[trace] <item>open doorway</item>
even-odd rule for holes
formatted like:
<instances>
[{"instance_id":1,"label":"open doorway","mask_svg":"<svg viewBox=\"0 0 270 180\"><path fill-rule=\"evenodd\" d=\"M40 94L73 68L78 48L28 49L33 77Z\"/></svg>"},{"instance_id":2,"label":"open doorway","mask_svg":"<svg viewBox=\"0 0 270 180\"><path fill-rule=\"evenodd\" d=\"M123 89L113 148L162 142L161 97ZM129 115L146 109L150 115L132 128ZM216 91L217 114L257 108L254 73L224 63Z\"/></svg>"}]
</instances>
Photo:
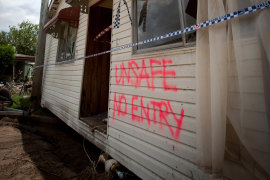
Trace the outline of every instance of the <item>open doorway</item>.
<instances>
[{"instance_id":1,"label":"open doorway","mask_svg":"<svg viewBox=\"0 0 270 180\"><path fill-rule=\"evenodd\" d=\"M106 54L99 56L88 59L86 59L84 69L83 83L81 96L80 119L86 123L91 127L95 128L100 131L106 133L107 127L108 108L109 86L110 60L110 54ZM110 43L111 41L111 33L110 31L97 40L93 39L104 29L112 24L112 0L104 0L96 5L91 7L89 13L88 33L87 38L86 52L86 56L97 53L109 50L111 47Z\"/></svg>"}]
</instances>

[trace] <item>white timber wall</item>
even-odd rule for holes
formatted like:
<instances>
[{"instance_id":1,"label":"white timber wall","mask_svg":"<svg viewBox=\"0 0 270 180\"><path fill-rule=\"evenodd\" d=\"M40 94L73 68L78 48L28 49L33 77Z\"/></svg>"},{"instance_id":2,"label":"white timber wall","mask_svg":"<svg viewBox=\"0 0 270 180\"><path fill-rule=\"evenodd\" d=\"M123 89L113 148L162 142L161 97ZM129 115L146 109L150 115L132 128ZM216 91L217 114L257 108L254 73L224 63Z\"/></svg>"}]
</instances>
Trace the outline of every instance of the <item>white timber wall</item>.
<instances>
[{"instance_id":1,"label":"white timber wall","mask_svg":"<svg viewBox=\"0 0 270 180\"><path fill-rule=\"evenodd\" d=\"M198 170L196 163L196 123L195 110L196 112L195 55L196 49L191 47L159 51L149 53L134 55L131 48L111 53L109 104L108 114L109 118L107 135L101 133L96 130L92 131L91 127L79 120L81 89L83 77L84 61L77 61L73 63L46 67L44 69L43 79L42 106L47 108L67 124L90 141L109 154L118 161L143 179L208 179L211 177ZM132 43L132 30L125 4L121 3L121 20L120 29L112 29L112 48ZM76 44L76 57L81 57L85 55L86 40L87 36L88 15L81 13L78 30ZM46 40L45 59L45 63L52 63L56 61L58 40L47 34ZM119 0L113 0L113 18L114 19ZM255 122L249 125L256 130L262 131L264 127L257 127ZM69 6L62 0L57 11ZM176 86L168 90L164 88L164 81L168 86ZM127 0L130 11L132 10L132 0ZM123 70L123 66L126 70L126 73L130 72L129 81L127 76ZM157 62L151 67L150 61L151 59ZM228 174L232 171L228 170L227 177L235 179ZM153 72L158 72L155 76L150 75ZM167 61L163 67L163 60ZM143 78L148 74L150 78ZM234 138L228 138L229 141ZM180 120L183 116L181 124ZM142 75L140 79L140 72ZM90 2L96 2L96 0Z\"/></svg>"},{"instance_id":2,"label":"white timber wall","mask_svg":"<svg viewBox=\"0 0 270 180\"><path fill-rule=\"evenodd\" d=\"M196 88L195 81L195 48L182 48L171 50L157 51L153 53L134 55L131 48L113 52L111 56L110 88L109 107L108 142L108 153L143 179L200 179L208 177L198 169L196 165L196 120L195 116L196 104L195 92ZM121 3L120 28L112 30L112 48L132 43L132 30L127 10L123 2ZM147 83L147 78L142 78L137 85L134 85L143 69L144 76L146 71L149 76ZM119 0L114 0L113 11L113 20L116 13ZM169 85L175 85L176 89L172 90L164 89L164 81ZM181 110L184 110L182 125L179 127L176 119L180 119L181 115ZM128 70L130 70L130 81L128 81L124 71L121 73L123 65L128 75ZM142 110L142 105L146 109L148 103L149 107L149 120L146 116L145 111ZM153 77L151 74L151 70L156 71L164 71ZM150 58L159 61L151 67L150 63ZM127 0L130 11L132 11L132 0ZM172 61L162 67L163 60ZM177 129L180 129L179 138L175 137L177 133ZM133 63L133 68L128 66L130 62ZM164 69L171 72L166 74ZM154 86L150 85L154 80ZM153 103L158 104L154 108ZM162 106L160 110L158 105ZM145 64L144 69L143 60Z\"/></svg>"},{"instance_id":3,"label":"white timber wall","mask_svg":"<svg viewBox=\"0 0 270 180\"><path fill-rule=\"evenodd\" d=\"M78 61L68 64L60 65L56 65L45 67L44 74L42 102L48 108L52 109L58 113L64 112L74 117L78 117L80 98L81 83L83 67L84 61ZM80 18L77 36L76 43L76 57L84 56L85 45L85 41L87 22L87 15L80 14ZM52 63L56 62L57 53L58 47L58 39L53 38L51 35L47 34L45 54L45 63ZM62 0L58 8L58 12L62 9L70 6L63 1Z\"/></svg>"},{"instance_id":4,"label":"white timber wall","mask_svg":"<svg viewBox=\"0 0 270 180\"><path fill-rule=\"evenodd\" d=\"M48 109L67 124L101 149L105 150L106 136L100 133L95 131L93 134L89 126L83 122L79 120L79 116L81 93L81 89L83 77L84 60L80 60L73 63L44 67L43 79L42 98L41 105ZM76 52L75 56L76 58L85 56L86 40L87 38L88 14L80 14L79 24L76 41ZM45 59L44 64L57 62L56 61L58 46L58 40L47 34L46 39ZM69 5L62 0L59 5L57 12L64 8L69 7Z\"/></svg>"},{"instance_id":5,"label":"white timber wall","mask_svg":"<svg viewBox=\"0 0 270 180\"><path fill-rule=\"evenodd\" d=\"M195 65L196 67L195 55L196 48L182 48L171 50L162 50L151 53L139 54L133 54L131 48L113 52L111 56L110 90L109 105L108 144L108 153L143 179L211 179L212 177L200 171L197 167L196 162L197 158L196 145L196 121L195 112L197 107L195 94L196 88ZM253 98L257 98L256 105L256 115L262 114L261 123L249 122L246 127L250 129L251 136L257 139L258 144L254 148L254 150L260 148L258 153L261 158L269 158L268 153L264 153L262 149L270 144L262 144L260 138L269 138L269 133L267 129L267 123L265 111L265 107L261 107L263 99L262 92L258 92L257 86L252 87L245 87L250 90L249 95ZM132 29L125 5L122 2L121 9L120 29L112 29L112 48L114 48L132 43ZM239 163L233 162L225 159L224 176L231 179L252 179L258 170L248 163L248 171ZM181 126L178 139L175 136L178 125L176 119L181 117L181 109L184 109L184 117ZM231 146L239 145L230 131L230 127L228 127L229 135L226 137ZM164 90L164 79L168 85L175 85L178 91ZM259 88L263 86L262 75L254 73ZM252 49L256 48L256 42L250 40L242 43ZM256 55L247 53L247 59L255 60L260 58L259 49ZM115 16L119 0L114 0L113 13L113 20ZM152 70L157 72L163 70L163 74L159 73L154 77L150 75ZM253 63L247 64L247 67L256 65L260 70L259 61ZM150 60L153 59L160 63L151 67ZM162 67L162 60L171 60L171 62ZM127 0L130 11L132 11L132 0ZM171 72L166 75L164 68ZM147 78L141 78L140 74ZM237 92L233 98L237 98ZM147 111L147 105L149 105L149 111ZM158 104L161 108L153 105ZM251 107L255 104L249 103ZM174 76L172 72L176 72ZM230 88L238 88L234 86Z\"/></svg>"},{"instance_id":6,"label":"white timber wall","mask_svg":"<svg viewBox=\"0 0 270 180\"><path fill-rule=\"evenodd\" d=\"M45 67L44 71L42 101L42 105L51 111L68 125L100 148L107 152L118 161L142 178L147 179L201 179L206 176L198 170L196 166L196 125L195 110L196 106L195 97L195 48L188 48L173 50L160 51L151 54L133 55L131 48L115 52L111 56L110 90L109 105L109 115L108 132L107 136L95 131L92 133L91 128L81 121L79 119L80 100L84 61L78 61L74 63ZM151 68L149 63L150 57L162 63L162 59L172 61L165 66L167 72L175 72L175 75L170 74L166 75L166 83L170 85L176 85L177 92L169 91L164 90L164 76L161 74L154 78L155 84L153 92L147 88L147 82L145 79L141 80L140 86L135 87L125 79L125 86L116 82L115 71L116 73L115 65L119 68L121 63L127 68L131 58L141 67L143 58L145 61L146 72L150 74ZM132 31L126 8L122 2L121 13L121 23L120 28L112 30L112 48L133 42L132 41ZM80 19L76 43L76 57L84 56L86 44L88 15L81 14ZM56 61L58 40L47 34L45 56L45 63L52 63ZM143 101L144 107L149 106L149 121L145 119L140 123L132 120L132 115L140 117L141 105L140 101ZM168 116L161 123L160 116L160 110L156 107L154 109L150 101L158 103L163 102L163 107L167 107ZM126 104L122 103L118 108L127 110L125 117L118 114L114 94L118 100L120 95L126 98ZM182 108L184 111L181 129L177 128L178 124L176 120L180 118ZM63 0L58 7L58 11L68 6ZM155 64L153 69L161 71L164 67ZM113 17L115 14L118 1L114 1L113 10ZM177 129L180 129L179 137L175 137ZM154 124L153 114L156 114L156 120L157 124ZM128 0L128 5L131 10L131 0ZM133 105L132 100L136 95L139 99L135 99ZM137 107L133 115L132 108ZM114 110L115 116L113 121ZM150 125L146 124L150 121ZM160 127L162 123L163 128Z\"/></svg>"}]
</instances>

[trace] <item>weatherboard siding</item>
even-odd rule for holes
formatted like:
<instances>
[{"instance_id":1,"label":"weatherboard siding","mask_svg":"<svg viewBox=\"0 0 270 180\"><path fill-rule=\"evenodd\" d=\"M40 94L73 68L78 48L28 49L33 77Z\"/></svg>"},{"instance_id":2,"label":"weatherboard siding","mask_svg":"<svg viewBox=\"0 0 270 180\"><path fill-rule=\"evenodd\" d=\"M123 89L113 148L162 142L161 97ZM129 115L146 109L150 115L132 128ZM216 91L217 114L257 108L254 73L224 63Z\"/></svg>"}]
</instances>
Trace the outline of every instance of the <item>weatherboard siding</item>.
<instances>
[{"instance_id":1,"label":"weatherboard siding","mask_svg":"<svg viewBox=\"0 0 270 180\"><path fill-rule=\"evenodd\" d=\"M52 112L69 126L79 133L85 138L92 142L98 147L104 151L106 151L107 140L106 135L101 133L96 130L92 130L88 125L79 119L79 114L81 94L81 89L83 77L84 63L84 59L82 60L71 63L59 65L55 65L44 67L43 76L42 98L41 105L48 109ZM75 55L76 58L85 56L85 49L86 45L88 20L88 15L81 13L80 16L79 25L77 33ZM46 64L51 63L55 63L57 54L58 46L58 40L47 34L46 37L46 43L44 63ZM64 8L69 7L64 0L62 0L58 7L57 12Z\"/></svg>"},{"instance_id":2,"label":"weatherboard siding","mask_svg":"<svg viewBox=\"0 0 270 180\"><path fill-rule=\"evenodd\" d=\"M131 47L126 49L114 52L111 55L109 103L108 114L109 118L107 136L93 129L79 119L79 114L81 94L81 87L83 78L84 60L62 65L55 65L44 68L43 80L42 105L47 108L71 127L100 148L108 153L114 158L143 179L201 179L207 176L196 167L196 119L195 115L196 107L196 100L195 93L196 89L195 78L195 47L189 48L182 48L170 50L158 51L151 53L133 55ZM123 62L124 67L128 69L128 65L131 61L136 64L141 68L144 62L146 72L150 74L151 70L162 71L164 67L158 64L150 64L150 59L154 59L162 64L163 60L168 61L165 65L165 71L169 74L157 74L154 78L154 86L149 87L149 83L146 79L142 79L136 87L128 81L126 77L122 77L124 81L118 81L121 74L120 66ZM121 8L121 24L119 29L112 29L112 48L128 44L132 42L132 31L127 11L123 2ZM76 42L76 57L81 57L85 55L85 51L87 34L88 15L81 14ZM54 63L56 60L58 40L47 34L46 42L45 59L45 63ZM141 109L147 107L147 103L149 107L149 119L144 116L143 122L137 118L141 118ZM116 9L119 1L114 1L113 10L113 18L115 15ZM168 90L164 88L164 77L167 85L175 87ZM62 1L57 11L67 6ZM135 82L136 75L131 73L129 78ZM179 125L176 119L182 119L181 128L177 128ZM158 104L163 108L167 107L162 113L159 109ZM131 0L127 0L128 5L131 11ZM119 104L119 96L121 100L127 102ZM155 109L152 103L157 103ZM160 115L167 119L160 119Z\"/></svg>"},{"instance_id":3,"label":"weatherboard siding","mask_svg":"<svg viewBox=\"0 0 270 180\"><path fill-rule=\"evenodd\" d=\"M79 119L80 104L84 65L84 60L67 64L44 67L41 105L47 108L67 124L83 136L143 179L212 179L209 175L202 172L197 168L196 127L197 123L196 116L196 78L195 74L196 58L196 47L187 48L161 50L142 54L132 54L132 48L111 52L110 73L110 85L108 105L108 125L107 134L103 134L89 126ZM119 29L112 29L112 48L118 47L132 43L132 29L125 5L121 2L121 23ZM88 14L81 14L77 33L75 58L85 56L85 51L87 35ZM54 63L56 59L58 46L58 40L47 34L46 38L45 63ZM270 133L262 124L249 120L247 127L255 138L260 139L262 136L268 138ZM262 92L258 91L263 84L261 75L254 72L254 81L258 85L246 87L248 96L258 99ZM261 107L259 101L257 107L247 117L258 115L264 116L265 107ZM256 43L253 39L242 43L252 49L256 48ZM113 19L114 20L119 0L113 0ZM232 179L230 168L225 166L225 176ZM56 12L69 6L62 0ZM235 137L229 136L226 140L230 143L235 143ZM261 58L252 54L246 58L256 60ZM260 154L262 158L269 158L269 152ZM231 91L236 91L235 95L237 99L237 85L231 87ZM126 0L131 11L132 0ZM90 5L95 4L99 0L91 0ZM266 118L262 116L265 126L267 126ZM230 162L233 166L238 164L234 162ZM261 151L258 147L264 147L260 144L256 148ZM255 64L248 64L247 68ZM235 104L236 109L239 104Z\"/></svg>"},{"instance_id":4,"label":"weatherboard siding","mask_svg":"<svg viewBox=\"0 0 270 180\"><path fill-rule=\"evenodd\" d=\"M196 89L195 78L195 47L161 50L155 52L133 55L132 47L111 53L109 110L108 139L108 150L110 155L135 173L143 179L200 179L206 177L196 166L197 157L196 154L196 119L195 115L196 107L196 100L195 93ZM123 2L121 6L120 23L120 29L112 29L112 48L118 47L132 43L132 29L125 5ZM174 119L180 119L183 115L183 119L179 135L177 131L178 122ZM165 75L161 73L151 77L151 70L156 71L166 71ZM114 1L113 19L114 19L119 1ZM148 72L149 78L138 78L143 68L143 76ZM149 105L149 119L143 110L147 110L147 105ZM171 86L171 89L164 88L164 80L167 85ZM157 60L157 63L150 64L151 59ZM127 1L130 11L132 1ZM166 61L164 70L162 64L164 59ZM133 68L128 65L133 63ZM162 111L157 106L161 105ZM126 161L127 156L131 161ZM124 67L126 71L120 71ZM154 109L153 103L157 104ZM127 78L127 75L130 69L130 73ZM166 120L161 118L166 116Z\"/></svg>"},{"instance_id":5,"label":"weatherboard siding","mask_svg":"<svg viewBox=\"0 0 270 180\"><path fill-rule=\"evenodd\" d=\"M67 64L59 65L55 65L49 66L44 68L43 88L42 97L42 105L47 108L59 117L70 125L77 124L79 123L79 117L80 97L82 76L83 72L84 60L76 61L77 62ZM87 29L87 25L88 15L80 13L79 25L77 33L75 56L76 58L84 56L86 41ZM52 63L56 62L56 59L58 47L58 40L47 34L46 40L45 59L45 63ZM61 1L59 6L57 12L64 8L68 7L70 6L64 2L66 1Z\"/></svg>"}]
</instances>

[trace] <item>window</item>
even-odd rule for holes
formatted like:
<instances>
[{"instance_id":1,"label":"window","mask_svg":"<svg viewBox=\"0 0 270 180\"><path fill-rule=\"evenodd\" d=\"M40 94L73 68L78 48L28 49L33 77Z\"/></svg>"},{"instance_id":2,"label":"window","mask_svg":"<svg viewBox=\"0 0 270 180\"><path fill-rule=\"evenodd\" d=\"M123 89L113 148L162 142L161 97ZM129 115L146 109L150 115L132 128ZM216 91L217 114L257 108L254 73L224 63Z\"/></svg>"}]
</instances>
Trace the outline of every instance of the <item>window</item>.
<instances>
[{"instance_id":1,"label":"window","mask_svg":"<svg viewBox=\"0 0 270 180\"><path fill-rule=\"evenodd\" d=\"M77 33L77 28L74 28L70 26L67 24L66 24L61 28L61 32L59 40L58 51L58 57L57 61L61 61L70 59L74 58L75 54L75 45Z\"/></svg>"},{"instance_id":2,"label":"window","mask_svg":"<svg viewBox=\"0 0 270 180\"><path fill-rule=\"evenodd\" d=\"M197 0L134 0L134 9L133 13L135 18L135 22L133 28L134 33L133 42L139 42L151 38L158 36L184 28L188 26L196 24L197 6ZM196 32L192 32L186 34L172 37L152 42L135 47L135 50L150 49L154 47L160 46L160 48L167 48L172 47L172 45L168 46L168 44L174 44L177 46L185 46L192 43L196 40Z\"/></svg>"}]
</instances>

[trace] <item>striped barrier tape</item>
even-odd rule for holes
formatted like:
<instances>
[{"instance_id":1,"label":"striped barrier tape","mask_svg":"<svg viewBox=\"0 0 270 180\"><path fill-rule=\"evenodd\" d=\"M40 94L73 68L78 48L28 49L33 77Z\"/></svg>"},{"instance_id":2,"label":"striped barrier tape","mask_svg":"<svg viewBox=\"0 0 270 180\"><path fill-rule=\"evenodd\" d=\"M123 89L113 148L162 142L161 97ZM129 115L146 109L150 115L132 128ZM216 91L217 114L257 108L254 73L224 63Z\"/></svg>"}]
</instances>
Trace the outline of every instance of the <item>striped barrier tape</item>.
<instances>
[{"instance_id":1,"label":"striped barrier tape","mask_svg":"<svg viewBox=\"0 0 270 180\"><path fill-rule=\"evenodd\" d=\"M114 28L119 28L120 26L120 14L121 2L122 0L119 0L119 3L117 8L116 15L114 23L114 27L113 25ZM132 26L132 21L130 13L127 2L125 1L127 0L123 0L123 1L127 9L129 17L131 24Z\"/></svg>"},{"instance_id":2,"label":"striped barrier tape","mask_svg":"<svg viewBox=\"0 0 270 180\"><path fill-rule=\"evenodd\" d=\"M120 24L120 12L121 0L120 0L118 5L115 18L114 25L113 27L115 28L119 28Z\"/></svg>"},{"instance_id":3,"label":"striped barrier tape","mask_svg":"<svg viewBox=\"0 0 270 180\"><path fill-rule=\"evenodd\" d=\"M120 24L120 10L121 0L119 2L119 4L117 8L117 13L115 18L114 27L115 28L119 28ZM94 39L94 41L95 41L105 34L106 33L112 29L112 25L110 25L110 26L106 28L97 35ZM131 24L132 26L132 20L128 6L127 2L125 1L127 0L123 0L124 3L127 9L129 17Z\"/></svg>"},{"instance_id":4,"label":"striped barrier tape","mask_svg":"<svg viewBox=\"0 0 270 180\"><path fill-rule=\"evenodd\" d=\"M112 26L111 24L110 26L109 26L99 33L94 39L94 41L95 41L105 34L106 33L111 30Z\"/></svg>"},{"instance_id":5,"label":"striped barrier tape","mask_svg":"<svg viewBox=\"0 0 270 180\"><path fill-rule=\"evenodd\" d=\"M125 1L127 0L123 0L124 3L128 12L129 18L132 26L132 20L128 6L127 2Z\"/></svg>"},{"instance_id":6,"label":"striped barrier tape","mask_svg":"<svg viewBox=\"0 0 270 180\"><path fill-rule=\"evenodd\" d=\"M117 11L114 24L114 28L119 28L120 24L120 10L121 0L120 0L117 8ZM94 41L95 41L101 37L106 33L112 29L112 25L110 25L110 26L101 31L94 39ZM127 0L123 0L124 3L127 9L129 17L131 24L132 26L132 20L128 6L127 2L125 1Z\"/></svg>"},{"instance_id":7,"label":"striped barrier tape","mask_svg":"<svg viewBox=\"0 0 270 180\"><path fill-rule=\"evenodd\" d=\"M152 42L171 37L194 31L203 28L219 23L244 15L250 14L257 11L270 7L270 1L267 1L260 3L231 13L226 14L226 15L209 20L195 25L190 26L181 30L179 30L172 32L159 36L135 43L130 44L116 48L106 51L90 55L83 57L67 60L59 62L41 65L34 67L34 69L46 66L56 65L69 63L77 61L102 55L116 51L122 50L128 48L144 44Z\"/></svg>"}]
</instances>

